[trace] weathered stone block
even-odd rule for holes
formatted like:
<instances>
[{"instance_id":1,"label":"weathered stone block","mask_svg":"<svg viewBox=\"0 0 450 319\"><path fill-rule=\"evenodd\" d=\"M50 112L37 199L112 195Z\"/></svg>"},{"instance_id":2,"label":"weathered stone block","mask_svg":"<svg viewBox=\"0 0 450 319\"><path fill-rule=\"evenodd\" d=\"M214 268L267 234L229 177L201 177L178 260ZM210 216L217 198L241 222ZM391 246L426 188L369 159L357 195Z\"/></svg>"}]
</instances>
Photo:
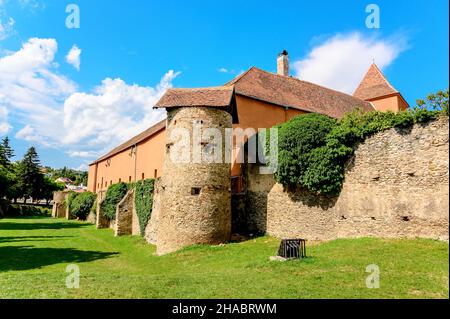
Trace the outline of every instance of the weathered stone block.
<instances>
[{"instance_id":1,"label":"weathered stone block","mask_svg":"<svg viewBox=\"0 0 450 319\"><path fill-rule=\"evenodd\" d=\"M104 200L104 198L102 199L97 200L96 217L96 228L99 229L106 228L110 228L111 226L111 222L103 213L101 206Z\"/></svg>"},{"instance_id":2,"label":"weathered stone block","mask_svg":"<svg viewBox=\"0 0 450 319\"><path fill-rule=\"evenodd\" d=\"M121 201L117 205L116 209L116 213L114 227L115 236L132 235L133 231L133 214L136 215L135 208L135 189L130 189Z\"/></svg>"},{"instance_id":3,"label":"weathered stone block","mask_svg":"<svg viewBox=\"0 0 450 319\"><path fill-rule=\"evenodd\" d=\"M161 198L163 187L162 177L155 180L154 187L153 199L152 212L151 217L146 227L145 234L145 239L148 243L156 245L157 243L157 237L159 217L161 208Z\"/></svg>"}]
</instances>

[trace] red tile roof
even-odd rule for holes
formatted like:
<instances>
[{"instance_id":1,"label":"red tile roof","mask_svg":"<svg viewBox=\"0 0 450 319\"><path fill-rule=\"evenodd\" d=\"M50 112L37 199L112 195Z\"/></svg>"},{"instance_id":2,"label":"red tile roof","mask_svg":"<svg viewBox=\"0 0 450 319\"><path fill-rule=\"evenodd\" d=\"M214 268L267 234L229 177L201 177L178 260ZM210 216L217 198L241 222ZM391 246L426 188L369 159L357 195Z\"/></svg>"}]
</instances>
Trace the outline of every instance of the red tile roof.
<instances>
[{"instance_id":1,"label":"red tile roof","mask_svg":"<svg viewBox=\"0 0 450 319\"><path fill-rule=\"evenodd\" d=\"M234 93L286 107L323 114L333 117L340 117L358 107L366 111L375 110L371 104L359 98L292 77L275 74L253 67L247 71L221 87L182 89L169 89L157 103L154 108L190 107L197 106L204 106L226 108L231 107L234 120L236 116L234 106ZM143 141L165 128L166 121L164 120L155 125L109 152L91 164L95 164L127 149L134 145Z\"/></svg>"},{"instance_id":2,"label":"red tile roof","mask_svg":"<svg viewBox=\"0 0 450 319\"><path fill-rule=\"evenodd\" d=\"M233 87L210 87L206 88L195 88L185 89L180 88L168 89L167 91L157 103L154 108L190 107L199 106L203 106L223 108L228 108L232 102L234 91Z\"/></svg>"},{"instance_id":3,"label":"red tile roof","mask_svg":"<svg viewBox=\"0 0 450 319\"><path fill-rule=\"evenodd\" d=\"M226 84L224 86L234 86L236 94L242 95L285 107L293 108L309 112L313 112L327 115L333 117L341 117L346 113L351 111L358 107L366 111L370 111L374 110L371 104L356 97L292 77L275 74L253 67L247 71Z\"/></svg>"},{"instance_id":4,"label":"red tile roof","mask_svg":"<svg viewBox=\"0 0 450 319\"><path fill-rule=\"evenodd\" d=\"M137 135L129 140L118 146L109 152L92 163L90 165L94 164L107 159L114 155L119 153L147 139L153 135L166 128L166 121L165 119L152 126L148 129Z\"/></svg>"},{"instance_id":5,"label":"red tile roof","mask_svg":"<svg viewBox=\"0 0 450 319\"><path fill-rule=\"evenodd\" d=\"M387 80L380 70L376 65L377 64L372 64L354 93L354 96L364 100L370 100L389 95L399 93Z\"/></svg>"}]
</instances>

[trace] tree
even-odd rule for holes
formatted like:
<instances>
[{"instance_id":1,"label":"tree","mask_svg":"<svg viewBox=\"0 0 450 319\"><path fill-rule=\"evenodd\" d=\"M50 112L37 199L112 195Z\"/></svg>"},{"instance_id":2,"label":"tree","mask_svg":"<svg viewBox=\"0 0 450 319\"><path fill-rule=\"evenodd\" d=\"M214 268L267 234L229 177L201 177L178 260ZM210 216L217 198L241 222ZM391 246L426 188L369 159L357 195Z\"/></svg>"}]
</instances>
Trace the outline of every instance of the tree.
<instances>
[{"instance_id":1,"label":"tree","mask_svg":"<svg viewBox=\"0 0 450 319\"><path fill-rule=\"evenodd\" d=\"M11 158L15 155L9 143L9 138L5 136L0 143L0 198L5 197L9 199L17 198L17 183L16 168L16 164L11 162Z\"/></svg>"},{"instance_id":2,"label":"tree","mask_svg":"<svg viewBox=\"0 0 450 319\"><path fill-rule=\"evenodd\" d=\"M0 165L0 201L3 197L7 196L7 193L12 184L12 180L10 172L1 164Z\"/></svg>"},{"instance_id":3,"label":"tree","mask_svg":"<svg viewBox=\"0 0 450 319\"><path fill-rule=\"evenodd\" d=\"M20 192L26 201L26 198L32 197L34 199L39 198L40 194L44 181L44 175L40 171L40 163L37 152L34 147L30 147L25 154L23 160L19 162L18 167L18 187Z\"/></svg>"},{"instance_id":4,"label":"tree","mask_svg":"<svg viewBox=\"0 0 450 319\"><path fill-rule=\"evenodd\" d=\"M416 109L425 109L442 112L445 116L449 114L449 90L448 88L445 90L440 90L435 93L431 93L427 96L425 100L423 99L418 99L415 104L417 104Z\"/></svg>"},{"instance_id":5,"label":"tree","mask_svg":"<svg viewBox=\"0 0 450 319\"><path fill-rule=\"evenodd\" d=\"M77 185L81 185L79 184L87 185L87 183L88 173L83 171L84 172L77 172L76 179L75 177L74 184Z\"/></svg>"},{"instance_id":6,"label":"tree","mask_svg":"<svg viewBox=\"0 0 450 319\"><path fill-rule=\"evenodd\" d=\"M78 171L65 167L61 169L49 169L48 172L50 176L54 179L56 179L62 177L68 178L72 181L73 181L75 185L83 184L86 185L87 183L87 179L88 173L85 171Z\"/></svg>"},{"instance_id":7,"label":"tree","mask_svg":"<svg viewBox=\"0 0 450 319\"><path fill-rule=\"evenodd\" d=\"M47 205L49 202L53 197L53 193L57 191L60 191L64 189L64 185L56 182L47 177L44 177L43 180L38 198L46 200Z\"/></svg>"},{"instance_id":8,"label":"tree","mask_svg":"<svg viewBox=\"0 0 450 319\"><path fill-rule=\"evenodd\" d=\"M2 141L0 145L0 165L7 166L11 163L11 159L14 155L14 153L9 143L9 139L6 135L6 137L2 139Z\"/></svg>"},{"instance_id":9,"label":"tree","mask_svg":"<svg viewBox=\"0 0 450 319\"><path fill-rule=\"evenodd\" d=\"M6 167L2 165L0 165L0 180L0 197L5 197L10 200L17 201L17 198L21 197L20 191L18 187L18 180L17 171L18 163L12 163Z\"/></svg>"}]
</instances>

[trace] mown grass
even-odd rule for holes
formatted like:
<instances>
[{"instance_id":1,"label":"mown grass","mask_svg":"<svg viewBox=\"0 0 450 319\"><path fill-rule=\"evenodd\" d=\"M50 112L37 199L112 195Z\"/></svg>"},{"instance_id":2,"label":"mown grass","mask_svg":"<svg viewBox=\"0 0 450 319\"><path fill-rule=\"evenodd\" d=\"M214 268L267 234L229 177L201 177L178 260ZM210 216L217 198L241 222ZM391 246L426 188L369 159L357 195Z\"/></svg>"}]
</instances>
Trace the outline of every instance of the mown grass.
<instances>
[{"instance_id":1,"label":"mown grass","mask_svg":"<svg viewBox=\"0 0 450 319\"><path fill-rule=\"evenodd\" d=\"M392 240L369 238L341 240L318 244L308 245L309 258L299 261L277 262L269 261L269 257L275 254L280 241L269 237L262 237L244 242L217 246L193 246L176 253L161 257L155 256L155 247L147 244L139 237L114 238L111 229L96 230L94 226L85 223L40 217L34 218L0 219L0 298L449 298L449 248L448 243L422 239L408 240ZM67 264L78 264L81 272L80 289L66 289ZM368 264L377 264L381 272L380 289L368 289L365 282L368 275L365 271Z\"/></svg>"}]
</instances>

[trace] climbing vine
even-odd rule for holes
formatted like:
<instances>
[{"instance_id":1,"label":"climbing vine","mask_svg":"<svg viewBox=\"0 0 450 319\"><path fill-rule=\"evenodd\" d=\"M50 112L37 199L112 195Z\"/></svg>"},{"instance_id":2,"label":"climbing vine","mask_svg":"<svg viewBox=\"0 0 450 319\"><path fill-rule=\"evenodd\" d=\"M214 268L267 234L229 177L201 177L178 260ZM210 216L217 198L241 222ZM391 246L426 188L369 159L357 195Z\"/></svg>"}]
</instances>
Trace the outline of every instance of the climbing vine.
<instances>
[{"instance_id":1,"label":"climbing vine","mask_svg":"<svg viewBox=\"0 0 450 319\"><path fill-rule=\"evenodd\" d=\"M121 182L121 183L114 184L109 187L106 193L105 200L102 202L101 207L104 215L111 220L115 220L116 208L117 204L121 201L126 194L129 188L126 183Z\"/></svg>"},{"instance_id":2,"label":"climbing vine","mask_svg":"<svg viewBox=\"0 0 450 319\"><path fill-rule=\"evenodd\" d=\"M135 207L139 222L141 236L145 236L145 229L149 220L151 216L153 203L154 179L147 179L143 181L137 182L134 184L135 190Z\"/></svg>"}]
</instances>

